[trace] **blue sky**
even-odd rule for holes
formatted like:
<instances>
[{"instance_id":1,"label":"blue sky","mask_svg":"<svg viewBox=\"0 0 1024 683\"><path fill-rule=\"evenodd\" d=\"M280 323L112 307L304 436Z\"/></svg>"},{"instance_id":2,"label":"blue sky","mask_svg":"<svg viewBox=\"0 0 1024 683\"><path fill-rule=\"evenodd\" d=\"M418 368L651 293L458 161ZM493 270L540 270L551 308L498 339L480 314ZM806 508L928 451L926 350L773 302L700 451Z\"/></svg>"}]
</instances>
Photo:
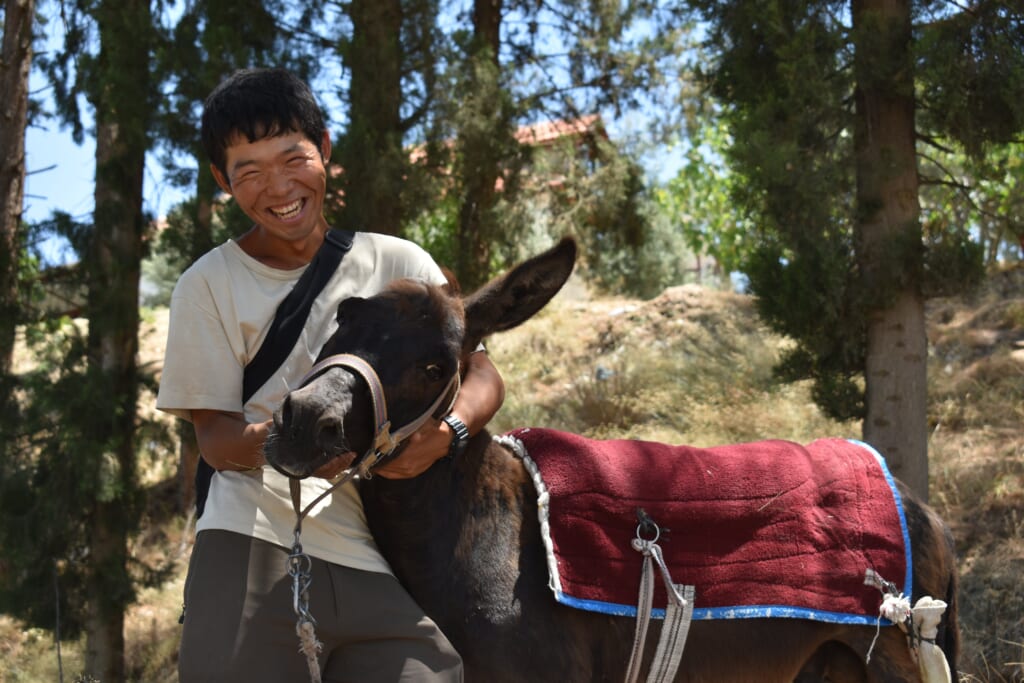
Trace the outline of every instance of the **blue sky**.
<instances>
[{"instance_id":1,"label":"blue sky","mask_svg":"<svg viewBox=\"0 0 1024 683\"><path fill-rule=\"evenodd\" d=\"M94 141L87 136L82 146L74 144L69 131L62 131L55 124L46 129L32 128L26 134L26 167L30 174L26 179L25 220L38 221L49 217L53 210L64 211L76 217L87 217L93 209ZM160 216L184 198L184 194L163 180L161 168L151 158L147 163L145 182L146 210L154 215Z\"/></svg>"}]
</instances>

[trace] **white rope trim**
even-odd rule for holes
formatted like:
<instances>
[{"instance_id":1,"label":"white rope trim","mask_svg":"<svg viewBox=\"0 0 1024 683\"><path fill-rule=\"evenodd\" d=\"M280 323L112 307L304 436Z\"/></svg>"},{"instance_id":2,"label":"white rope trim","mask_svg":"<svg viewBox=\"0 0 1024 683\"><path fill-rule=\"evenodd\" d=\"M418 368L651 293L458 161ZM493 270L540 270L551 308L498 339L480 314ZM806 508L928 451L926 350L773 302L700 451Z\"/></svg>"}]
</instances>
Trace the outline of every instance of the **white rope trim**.
<instances>
[{"instance_id":1,"label":"white rope trim","mask_svg":"<svg viewBox=\"0 0 1024 683\"><path fill-rule=\"evenodd\" d=\"M544 544L548 569L550 589L558 596L562 594L562 590L557 559L554 552L550 531L550 495L544 483L538 466L528 455L525 445L518 439L509 435L499 435L491 438L498 444L511 450L515 456L521 460L531 477L537 493L538 518L542 540Z\"/></svg>"}]
</instances>

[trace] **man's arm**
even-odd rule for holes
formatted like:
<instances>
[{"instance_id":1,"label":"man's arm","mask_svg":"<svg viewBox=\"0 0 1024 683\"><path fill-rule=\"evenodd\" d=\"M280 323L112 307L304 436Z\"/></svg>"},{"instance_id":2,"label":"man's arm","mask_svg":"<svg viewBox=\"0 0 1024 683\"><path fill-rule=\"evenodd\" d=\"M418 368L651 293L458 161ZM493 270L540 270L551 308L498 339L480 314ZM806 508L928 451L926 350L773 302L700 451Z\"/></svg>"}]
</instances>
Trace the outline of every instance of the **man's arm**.
<instances>
[{"instance_id":1,"label":"man's arm","mask_svg":"<svg viewBox=\"0 0 1024 683\"><path fill-rule=\"evenodd\" d=\"M216 470L228 470L243 471L261 468L265 464L262 449L272 422L256 423L247 423L241 413L210 410L191 410L191 416L201 456Z\"/></svg>"},{"instance_id":2,"label":"man's arm","mask_svg":"<svg viewBox=\"0 0 1024 683\"><path fill-rule=\"evenodd\" d=\"M248 423L240 413L211 410L192 410L191 415L199 449L204 459L216 470L247 471L263 467L266 463L263 453L263 447L272 424L270 420L260 423ZM330 479L340 474L343 469L344 459L335 459L317 470L313 475Z\"/></svg>"},{"instance_id":3,"label":"man's arm","mask_svg":"<svg viewBox=\"0 0 1024 683\"><path fill-rule=\"evenodd\" d=\"M474 435L483 429L500 408L504 399L504 382L485 351L477 351L470 354L459 394L451 412L466 424L470 434ZM410 439L408 444L399 457L376 468L373 473L389 478L411 478L419 475L448 453L452 438L452 431L448 424L440 421L429 420Z\"/></svg>"}]
</instances>

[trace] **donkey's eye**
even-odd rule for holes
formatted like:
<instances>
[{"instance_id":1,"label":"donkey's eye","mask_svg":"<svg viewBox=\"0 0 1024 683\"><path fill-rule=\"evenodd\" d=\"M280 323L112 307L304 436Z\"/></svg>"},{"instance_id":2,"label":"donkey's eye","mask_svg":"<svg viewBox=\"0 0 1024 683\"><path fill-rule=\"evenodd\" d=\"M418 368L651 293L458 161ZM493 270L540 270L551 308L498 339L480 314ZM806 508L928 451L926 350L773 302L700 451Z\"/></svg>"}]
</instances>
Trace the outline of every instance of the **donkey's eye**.
<instances>
[{"instance_id":1,"label":"donkey's eye","mask_svg":"<svg viewBox=\"0 0 1024 683\"><path fill-rule=\"evenodd\" d=\"M430 364L425 367L424 371L428 379L432 381L436 381L442 379L443 373L441 366L437 364Z\"/></svg>"}]
</instances>

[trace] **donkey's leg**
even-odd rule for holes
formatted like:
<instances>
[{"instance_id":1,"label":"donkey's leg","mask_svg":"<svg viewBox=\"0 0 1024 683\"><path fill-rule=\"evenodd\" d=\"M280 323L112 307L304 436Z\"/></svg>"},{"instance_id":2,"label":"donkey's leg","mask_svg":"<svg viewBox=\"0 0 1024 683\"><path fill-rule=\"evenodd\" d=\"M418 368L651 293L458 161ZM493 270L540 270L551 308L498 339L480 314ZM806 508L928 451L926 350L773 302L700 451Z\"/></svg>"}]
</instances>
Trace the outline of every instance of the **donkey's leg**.
<instances>
[{"instance_id":1,"label":"donkey's leg","mask_svg":"<svg viewBox=\"0 0 1024 683\"><path fill-rule=\"evenodd\" d=\"M846 645L837 641L830 641L819 647L794 679L794 683L867 683L867 675L864 662Z\"/></svg>"}]
</instances>

